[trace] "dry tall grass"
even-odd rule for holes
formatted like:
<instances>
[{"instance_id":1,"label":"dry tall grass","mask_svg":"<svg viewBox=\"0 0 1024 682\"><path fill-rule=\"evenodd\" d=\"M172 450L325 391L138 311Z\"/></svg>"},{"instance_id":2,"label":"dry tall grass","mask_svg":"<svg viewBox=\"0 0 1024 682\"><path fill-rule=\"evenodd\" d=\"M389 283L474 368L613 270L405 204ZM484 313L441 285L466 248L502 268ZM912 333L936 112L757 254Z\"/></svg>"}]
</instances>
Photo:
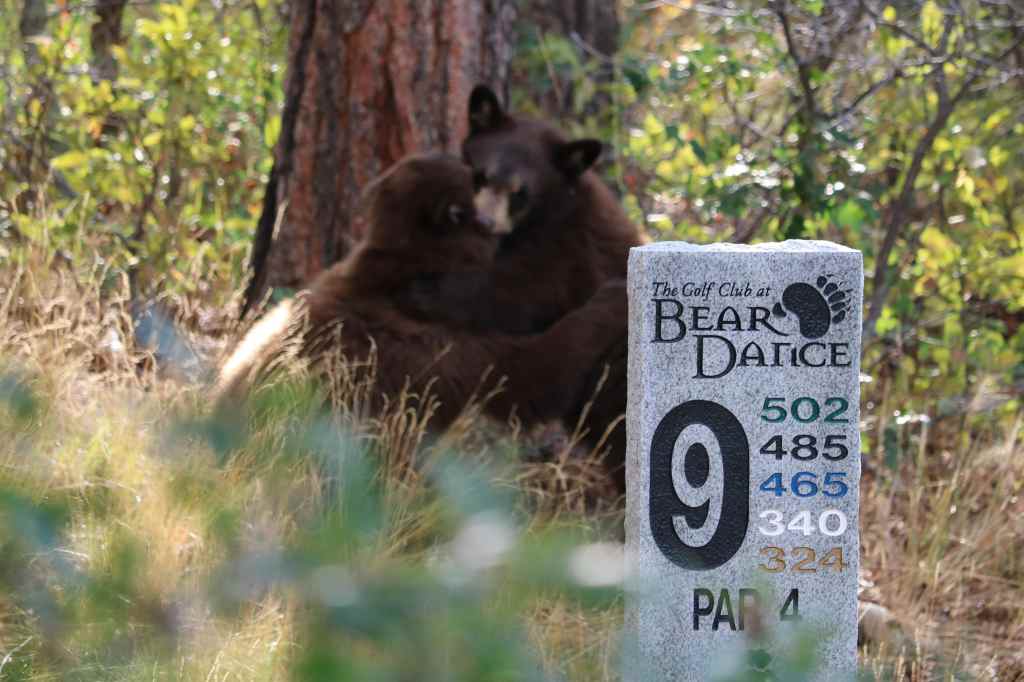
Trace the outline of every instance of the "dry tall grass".
<instances>
[{"instance_id":1,"label":"dry tall grass","mask_svg":"<svg viewBox=\"0 0 1024 682\"><path fill-rule=\"evenodd\" d=\"M209 391L196 366L169 368L161 352L135 344L125 282L105 280L104 272L74 273L31 258L0 273L0 358L41 396L41 411L27 423L0 408L0 486L40 503L60 501L68 508L70 532L33 564L43 573L67 564L108 579L109 602L97 601L68 629L18 598L39 582L33 572L4 573L0 605L0 679L150 679L255 680L288 678L303 634L294 591L249 592L246 579L234 579L240 601L233 612L219 609L208 588L216 569L232 552L274 553L323 514L331 489L330 473L309 460L288 456L289 428L274 418L259 419L245 446L229 455L230 432L202 440L167 430L201 413ZM871 678L1024 680L1024 450L1020 414L1012 428L910 424L905 439L913 455L893 467L874 465L876 453L867 452L861 517L865 599L886 605L903 623L904 637L894 635L886 648L863 652L862 661ZM373 545L350 549L368 567L399 557L416 562L437 561L438 540L450 523L443 511L427 502L429 464L453 457L490 464L498 487L513 493L528 535L537 536L569 526L593 538L617 539L621 510L603 491L598 466L567 448L545 461L531 461L529 436L485 424L473 408L440 439L424 432L423 417L400 400L383 416L338 409L354 438L380 459L390 530ZM616 655L620 608L616 603L595 610L563 598L540 596L525 611L528 637L548 673L578 680L617 680ZM205 315L209 328L228 328L224 320L180 302L182 341L200 356L215 357L223 344L194 323ZM492 600L497 611L506 600L499 589ZM264 410L282 409L271 400Z\"/></svg>"}]
</instances>

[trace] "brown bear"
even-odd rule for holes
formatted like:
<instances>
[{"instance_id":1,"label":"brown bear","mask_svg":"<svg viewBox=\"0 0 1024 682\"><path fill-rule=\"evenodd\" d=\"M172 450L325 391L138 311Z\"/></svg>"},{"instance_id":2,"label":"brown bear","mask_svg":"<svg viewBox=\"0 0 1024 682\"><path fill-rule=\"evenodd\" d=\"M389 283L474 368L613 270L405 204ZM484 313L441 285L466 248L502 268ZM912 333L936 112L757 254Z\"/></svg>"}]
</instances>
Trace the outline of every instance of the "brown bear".
<instances>
[{"instance_id":1,"label":"brown bear","mask_svg":"<svg viewBox=\"0 0 1024 682\"><path fill-rule=\"evenodd\" d=\"M640 230L627 217L615 196L590 167L601 154L602 144L594 139L570 140L545 122L505 113L493 92L485 86L476 86L469 99L470 133L462 145L464 160L472 167L476 207L501 240L493 265L487 272L463 271L454 276L418 279L411 291L412 314L471 329L526 333L541 331L586 302L607 280L625 278L629 248L645 242Z\"/></svg>"},{"instance_id":2,"label":"brown bear","mask_svg":"<svg viewBox=\"0 0 1024 682\"><path fill-rule=\"evenodd\" d=\"M603 466L620 493L625 493L625 472L626 438L625 416L627 391L628 341L626 330L622 329L616 339L610 339L605 352L593 366L581 398L564 420L570 427L581 426L584 434L583 442L592 448L599 446L604 453Z\"/></svg>"},{"instance_id":3,"label":"brown bear","mask_svg":"<svg viewBox=\"0 0 1024 682\"><path fill-rule=\"evenodd\" d=\"M415 319L402 312L400 302L413 279L488 269L493 259L497 238L476 218L471 171L453 157L437 155L412 157L397 164L368 189L368 233L348 257L320 275L295 301L281 305L254 327L224 366L219 383L220 395L239 396L290 340L297 343L300 353L317 363L339 349L351 367L373 382L371 407L378 408L402 392L433 396L439 403L428 425L439 429L451 423L475 395L487 395L503 382L503 389L485 404L486 412L497 419L507 419L513 411L526 424L560 418L573 408L585 390L588 373L626 314L623 286L608 285L587 304L541 334L519 335L452 329L446 324ZM374 370L366 362L372 355Z\"/></svg>"},{"instance_id":4,"label":"brown bear","mask_svg":"<svg viewBox=\"0 0 1024 682\"><path fill-rule=\"evenodd\" d=\"M442 320L457 328L523 333L540 331L584 303L605 281L626 276L629 248L646 242L640 230L628 219L615 196L590 167L601 153L601 142L590 139L570 140L547 123L505 112L494 93L484 85L476 87L469 98L470 133L463 144L463 159L472 166L476 208L502 240L489 272L469 270L416 280L410 290L411 313L423 319ZM585 397L565 419L570 430L584 417L585 444L592 447L601 442L609 425L617 424L605 440L607 469L624 490L625 427L621 418L626 407L626 321L624 317L605 353L594 367ZM599 392L594 393L607 364L608 372Z\"/></svg>"}]
</instances>

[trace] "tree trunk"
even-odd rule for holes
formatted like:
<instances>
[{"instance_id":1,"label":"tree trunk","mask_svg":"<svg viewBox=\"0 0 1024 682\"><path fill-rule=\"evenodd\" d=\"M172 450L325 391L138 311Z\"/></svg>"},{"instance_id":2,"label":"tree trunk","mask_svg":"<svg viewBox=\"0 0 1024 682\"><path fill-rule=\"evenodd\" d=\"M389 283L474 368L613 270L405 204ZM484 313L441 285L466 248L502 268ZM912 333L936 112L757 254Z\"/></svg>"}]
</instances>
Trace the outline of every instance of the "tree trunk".
<instances>
[{"instance_id":1,"label":"tree trunk","mask_svg":"<svg viewBox=\"0 0 1024 682\"><path fill-rule=\"evenodd\" d=\"M96 80L116 81L118 73L118 67L117 62L112 53L112 47L123 44L122 19L127 0L99 0L96 5L96 18L91 28L90 41L92 50L91 69L93 77Z\"/></svg>"},{"instance_id":2,"label":"tree trunk","mask_svg":"<svg viewBox=\"0 0 1024 682\"><path fill-rule=\"evenodd\" d=\"M44 33L47 22L47 9L45 0L25 0L19 22L19 33L22 40L22 48L26 61L30 64L38 63L38 48L29 40Z\"/></svg>"},{"instance_id":3,"label":"tree trunk","mask_svg":"<svg viewBox=\"0 0 1024 682\"><path fill-rule=\"evenodd\" d=\"M617 0L528 0L523 8L520 23L521 30L562 35L575 45L581 61L592 68L592 78L599 86L611 83L615 76L612 60L619 47L620 24ZM574 110L573 83L565 80L559 87L533 93L535 99L549 115L556 117L576 117L580 113ZM607 92L598 91L584 106L584 113L592 114L602 112L611 103ZM516 83L529 89L530 83Z\"/></svg>"},{"instance_id":4,"label":"tree trunk","mask_svg":"<svg viewBox=\"0 0 1024 682\"><path fill-rule=\"evenodd\" d=\"M484 82L504 93L511 50L515 0L310 0L292 4L289 65L281 127L250 263L251 277L241 313L246 314L270 288L296 288L345 255L352 241L361 235L356 212L361 188L395 161L412 152L434 150L456 151L467 131L466 106L473 85Z\"/></svg>"},{"instance_id":5,"label":"tree trunk","mask_svg":"<svg viewBox=\"0 0 1024 682\"><path fill-rule=\"evenodd\" d=\"M575 42L590 56L602 55L609 58L613 56L618 49L619 35L618 1L613 0L530 0L523 11L523 19L534 24L535 28L543 32L557 33L567 36Z\"/></svg>"}]
</instances>

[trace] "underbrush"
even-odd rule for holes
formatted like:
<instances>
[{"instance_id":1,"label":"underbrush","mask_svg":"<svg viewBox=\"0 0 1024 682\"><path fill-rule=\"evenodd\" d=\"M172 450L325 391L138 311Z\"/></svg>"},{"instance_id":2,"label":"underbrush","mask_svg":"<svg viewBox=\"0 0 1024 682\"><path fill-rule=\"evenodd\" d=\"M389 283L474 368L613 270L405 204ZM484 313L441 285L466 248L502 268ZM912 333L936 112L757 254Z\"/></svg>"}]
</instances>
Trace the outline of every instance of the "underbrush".
<instances>
[{"instance_id":1,"label":"underbrush","mask_svg":"<svg viewBox=\"0 0 1024 682\"><path fill-rule=\"evenodd\" d=\"M127 300L128 283L56 266L30 254L0 276L0 590L0 679L381 679L618 679L621 662L621 502L607 495L595 458L566 447L539 462L534 435L486 423L475 407L442 437L426 433L422 416L400 400L384 415L360 415L343 404L324 414L300 367L260 391L247 414L211 415L207 405L209 369L225 346L209 329L229 329L229 315L177 304L140 311ZM974 410L940 419L883 420L884 403L869 387L865 429L870 435L862 492L863 599L890 608L901 624L888 626L883 644L861 652L866 679L1023 679L1024 669L1024 463L1020 414L997 418ZM164 315L153 336L139 338L139 320Z\"/></svg>"}]
</instances>

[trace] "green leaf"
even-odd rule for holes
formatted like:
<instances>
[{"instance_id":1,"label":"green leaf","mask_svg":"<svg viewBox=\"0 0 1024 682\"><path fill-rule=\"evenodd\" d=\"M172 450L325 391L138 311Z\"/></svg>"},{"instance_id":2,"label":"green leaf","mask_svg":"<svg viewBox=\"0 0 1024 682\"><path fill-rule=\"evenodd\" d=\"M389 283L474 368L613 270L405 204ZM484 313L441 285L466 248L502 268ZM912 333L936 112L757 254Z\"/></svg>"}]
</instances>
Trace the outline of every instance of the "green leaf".
<instances>
[{"instance_id":1,"label":"green leaf","mask_svg":"<svg viewBox=\"0 0 1024 682\"><path fill-rule=\"evenodd\" d=\"M846 201L837 208L835 212L835 222L842 227L856 229L860 228L864 221L866 215L864 210L857 201L851 199Z\"/></svg>"},{"instance_id":2,"label":"green leaf","mask_svg":"<svg viewBox=\"0 0 1024 682\"><path fill-rule=\"evenodd\" d=\"M705 150L698 141L694 139L690 141L690 145L694 153L697 157L702 163L707 163L707 155Z\"/></svg>"},{"instance_id":3,"label":"green leaf","mask_svg":"<svg viewBox=\"0 0 1024 682\"><path fill-rule=\"evenodd\" d=\"M36 413L39 406L36 398L28 386L13 375L0 375L0 403L4 404L18 420L25 421L33 417Z\"/></svg>"}]
</instances>

